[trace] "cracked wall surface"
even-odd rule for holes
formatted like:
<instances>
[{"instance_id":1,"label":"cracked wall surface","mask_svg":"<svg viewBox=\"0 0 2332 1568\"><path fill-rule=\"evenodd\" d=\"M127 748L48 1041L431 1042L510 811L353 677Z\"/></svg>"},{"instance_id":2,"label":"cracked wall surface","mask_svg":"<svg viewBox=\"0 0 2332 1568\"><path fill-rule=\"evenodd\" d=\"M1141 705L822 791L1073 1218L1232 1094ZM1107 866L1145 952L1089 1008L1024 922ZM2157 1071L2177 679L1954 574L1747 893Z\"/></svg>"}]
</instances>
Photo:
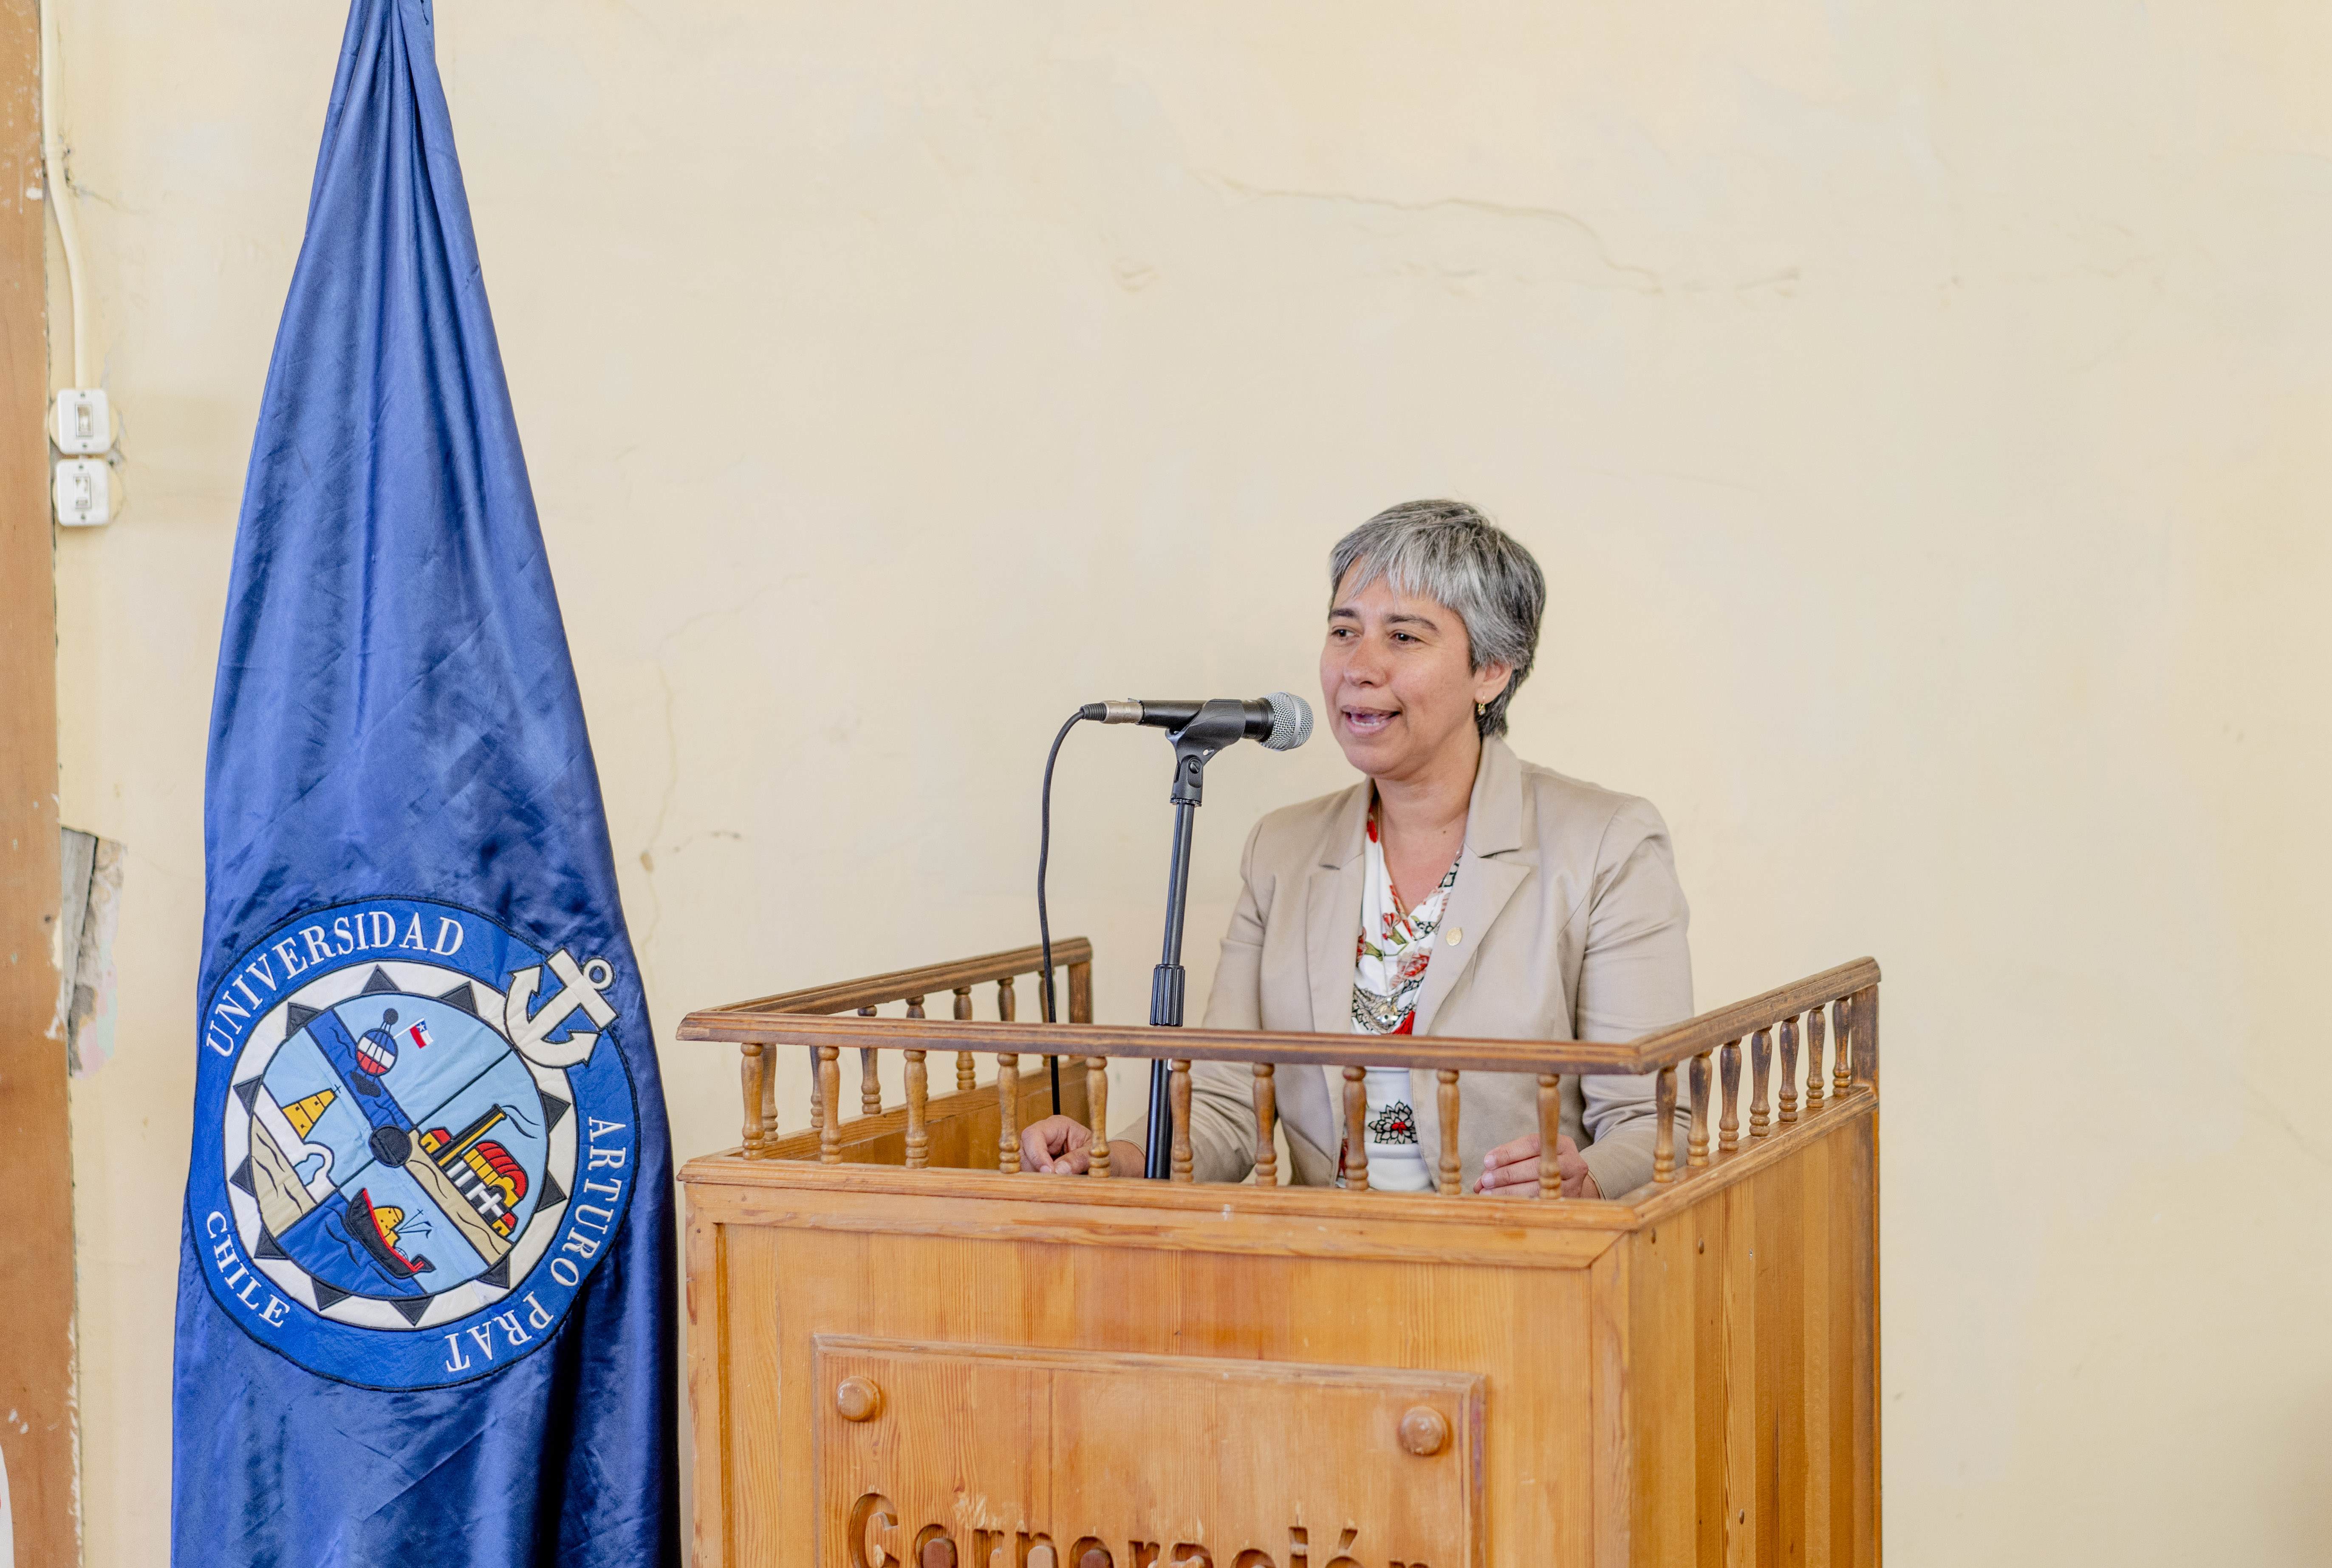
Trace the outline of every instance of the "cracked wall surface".
<instances>
[{"instance_id":1,"label":"cracked wall surface","mask_svg":"<svg viewBox=\"0 0 2332 1568\"><path fill-rule=\"evenodd\" d=\"M2328 879L2332 365L2332 10L2112 1L1568 4L908 4L440 0L441 57L502 348L575 653L653 1014L1032 940L1036 781L1052 727L1086 699L1310 688L1328 542L1392 500L1454 492L1486 505L1540 553L1553 591L1540 668L1513 714L1524 755L1653 798L1674 827L1706 1005L1870 951L1889 975L1884 1198L1886 1525L1896 1564L2332 1561L2332 1353L2321 1334L2332 1152L2316 991ZM65 4L66 121L90 259L99 360L125 425L121 520L59 540L62 816L127 846L115 1058L74 1087L89 1563L159 1563L167 1553L168 1341L192 1073L203 741L238 494L342 24L335 5ZM1142 1017L1167 842L1166 754L1152 736L1084 731L1064 751L1056 795L1056 926L1096 939L1104 1018ZM1329 742L1219 762L1200 824L1190 951L1202 995L1250 820L1351 777ZM663 1058L681 1157L734 1141L733 1059L668 1043ZM781 1082L788 1126L807 1114L799 1067Z\"/></svg>"}]
</instances>

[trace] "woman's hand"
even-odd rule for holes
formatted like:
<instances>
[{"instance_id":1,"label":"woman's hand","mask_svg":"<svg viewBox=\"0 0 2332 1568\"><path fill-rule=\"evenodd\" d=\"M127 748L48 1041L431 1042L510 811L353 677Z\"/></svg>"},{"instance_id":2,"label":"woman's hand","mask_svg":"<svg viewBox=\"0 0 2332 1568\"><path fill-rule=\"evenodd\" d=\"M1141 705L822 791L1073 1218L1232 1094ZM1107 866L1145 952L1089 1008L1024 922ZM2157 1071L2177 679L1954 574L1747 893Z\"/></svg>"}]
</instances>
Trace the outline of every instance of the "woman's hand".
<instances>
[{"instance_id":1,"label":"woman's hand","mask_svg":"<svg viewBox=\"0 0 2332 1568\"><path fill-rule=\"evenodd\" d=\"M1490 1196L1534 1198L1539 1195L1538 1157L1541 1148L1541 1137L1534 1133L1508 1142L1485 1155L1483 1173L1476 1187L1476 1192ZM1567 1198L1601 1198L1601 1191L1572 1138L1559 1135L1556 1147L1556 1166L1562 1181L1562 1194Z\"/></svg>"},{"instance_id":2,"label":"woman's hand","mask_svg":"<svg viewBox=\"0 0 2332 1568\"><path fill-rule=\"evenodd\" d=\"M1066 1116L1054 1114L1022 1130L1020 1143L1023 1171L1040 1173L1085 1175L1090 1170L1094 1134L1088 1128ZM1138 1177L1143 1174L1143 1151L1140 1146L1123 1140L1109 1143L1112 1177Z\"/></svg>"},{"instance_id":3,"label":"woman's hand","mask_svg":"<svg viewBox=\"0 0 2332 1568\"><path fill-rule=\"evenodd\" d=\"M1057 1174L1085 1174L1090 1168L1093 1134L1087 1127L1069 1117L1056 1114L1032 1123L1020 1133L1021 1162L1024 1171Z\"/></svg>"}]
</instances>

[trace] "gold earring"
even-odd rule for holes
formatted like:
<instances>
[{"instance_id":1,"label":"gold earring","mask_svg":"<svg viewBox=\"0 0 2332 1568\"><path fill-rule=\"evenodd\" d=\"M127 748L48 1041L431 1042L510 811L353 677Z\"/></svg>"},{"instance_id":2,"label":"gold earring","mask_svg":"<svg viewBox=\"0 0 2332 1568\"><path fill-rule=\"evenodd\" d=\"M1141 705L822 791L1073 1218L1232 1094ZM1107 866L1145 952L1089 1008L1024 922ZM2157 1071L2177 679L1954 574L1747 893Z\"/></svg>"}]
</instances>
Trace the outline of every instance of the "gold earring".
<instances>
[{"instance_id":1,"label":"gold earring","mask_svg":"<svg viewBox=\"0 0 2332 1568\"><path fill-rule=\"evenodd\" d=\"M1477 701L1475 706L1477 720L1486 714L1486 703Z\"/></svg>"}]
</instances>

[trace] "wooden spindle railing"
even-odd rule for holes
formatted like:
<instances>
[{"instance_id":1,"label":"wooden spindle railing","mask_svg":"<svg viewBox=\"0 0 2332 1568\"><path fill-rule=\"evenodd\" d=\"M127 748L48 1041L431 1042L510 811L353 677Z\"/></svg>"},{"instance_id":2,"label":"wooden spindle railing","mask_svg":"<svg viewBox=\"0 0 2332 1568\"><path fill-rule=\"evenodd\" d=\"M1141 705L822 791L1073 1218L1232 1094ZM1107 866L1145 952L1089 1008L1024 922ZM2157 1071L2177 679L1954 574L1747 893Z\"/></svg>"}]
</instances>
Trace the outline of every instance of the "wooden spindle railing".
<instances>
[{"instance_id":1,"label":"wooden spindle railing","mask_svg":"<svg viewBox=\"0 0 2332 1568\"><path fill-rule=\"evenodd\" d=\"M1740 1042L1736 1039L1725 1042L1720 1052L1720 1069L1723 1081L1724 1108L1720 1129L1720 1152L1728 1154L1736 1152L1738 1144L1741 1062Z\"/></svg>"},{"instance_id":2,"label":"wooden spindle railing","mask_svg":"<svg viewBox=\"0 0 2332 1568\"><path fill-rule=\"evenodd\" d=\"M1709 1106L1712 1066L1711 1052L1703 1051L1691 1057L1689 1072L1689 1088L1691 1102L1691 1120L1687 1148L1687 1169L1706 1168L1710 1159L1710 1127Z\"/></svg>"},{"instance_id":3,"label":"wooden spindle railing","mask_svg":"<svg viewBox=\"0 0 2332 1568\"><path fill-rule=\"evenodd\" d=\"M1018 1118L1018 1053L999 1053L997 1057L996 1090L999 1112L999 1130L998 1143L999 1170L1005 1174L1018 1173L1021 1168Z\"/></svg>"},{"instance_id":4,"label":"wooden spindle railing","mask_svg":"<svg viewBox=\"0 0 2332 1568\"><path fill-rule=\"evenodd\" d=\"M1107 1093L1107 1057L1095 1056L1085 1057L1087 1102L1093 1133L1090 1148L1090 1168L1093 1174L1105 1178L1112 1174L1108 1132Z\"/></svg>"},{"instance_id":5,"label":"wooden spindle railing","mask_svg":"<svg viewBox=\"0 0 2332 1568\"><path fill-rule=\"evenodd\" d=\"M905 1165L911 1169L922 1169L927 1167L929 1150L927 1066L925 1050L911 1049L904 1053L906 1059L905 1084L908 1110L908 1124L905 1143Z\"/></svg>"},{"instance_id":6,"label":"wooden spindle railing","mask_svg":"<svg viewBox=\"0 0 2332 1568\"><path fill-rule=\"evenodd\" d=\"M820 1093L823 1107L833 1107L838 1103L840 1070L838 1063L839 1047L823 1046L817 1048ZM819 1125L821 1162L828 1164L840 1163L840 1115L829 1114L823 1116Z\"/></svg>"},{"instance_id":7,"label":"wooden spindle railing","mask_svg":"<svg viewBox=\"0 0 2332 1568\"><path fill-rule=\"evenodd\" d=\"M1255 1157L1255 1184L1260 1187L1275 1187L1278 1184L1276 1129L1276 1116L1275 1064L1261 1061L1251 1066L1256 1131Z\"/></svg>"},{"instance_id":8,"label":"wooden spindle railing","mask_svg":"<svg viewBox=\"0 0 2332 1568\"><path fill-rule=\"evenodd\" d=\"M1171 1122L1170 1175L1172 1181L1187 1183L1194 1181L1194 1156L1190 1133L1191 1061L1188 1059L1170 1060L1169 1103Z\"/></svg>"},{"instance_id":9,"label":"wooden spindle railing","mask_svg":"<svg viewBox=\"0 0 2332 1568\"><path fill-rule=\"evenodd\" d=\"M1018 1114L1018 1053L999 1053L997 1057L996 1086L999 1109L999 1170L1007 1174L1017 1173L1021 1169ZM999 1018L1005 1023L1018 1021L1013 977L1008 974L999 978L997 983Z\"/></svg>"},{"instance_id":10,"label":"wooden spindle railing","mask_svg":"<svg viewBox=\"0 0 2332 1568\"><path fill-rule=\"evenodd\" d=\"M765 1085L769 1076L764 1063L765 1046L760 1041L746 1041L741 1045L741 1085L745 1108L743 1140L747 1149L758 1147L763 1142L765 1123Z\"/></svg>"},{"instance_id":11,"label":"wooden spindle railing","mask_svg":"<svg viewBox=\"0 0 2332 1568\"><path fill-rule=\"evenodd\" d=\"M1438 1102L1440 1155L1436 1190L1443 1196L1459 1196L1462 1189L1462 1167L1459 1148L1460 1100L1458 1072L1454 1069L1437 1069Z\"/></svg>"},{"instance_id":12,"label":"wooden spindle railing","mask_svg":"<svg viewBox=\"0 0 2332 1568\"><path fill-rule=\"evenodd\" d=\"M861 1114L866 1115L880 1114L882 1104L876 1053L873 1047L861 1047L859 1052L861 1071L860 1099ZM877 1009L872 1007L864 1007L858 1009L859 1017L877 1017Z\"/></svg>"},{"instance_id":13,"label":"wooden spindle railing","mask_svg":"<svg viewBox=\"0 0 2332 1568\"><path fill-rule=\"evenodd\" d=\"M1255 1112L1253 1168L1258 1186L1278 1185L1276 1065L1331 1066L1342 1084L1343 1184L1357 1193L1371 1190L1365 1067L1349 1063L1350 1036L1100 1028L1091 1024L1091 946L1078 939L1056 950L1070 976L1067 1026L1018 1022L1015 979L1036 969L1036 951L1023 950L691 1014L680 1037L728 1039L740 1045L745 1158L773 1158L779 1141L774 1086L779 1044L807 1047L812 1057L813 1133L785 1145L829 1164L866 1159L867 1131L845 1132L838 1064L845 1045L859 1051L861 1123L887 1127L891 1162L930 1170L945 1125L949 1166L962 1166L964 1105L951 1099L939 1119L928 1087L931 1048L954 1048L961 1084L977 1055L994 1055L993 1114L993 1170L1018 1173L1020 1125L1037 1112L1037 1081L1024 1098L1021 1062L1084 1063L1079 1111L1096 1130L1088 1162L1093 1174L1108 1175L1107 1075L1112 1055L1168 1060L1169 1171L1176 1182L1193 1181L1192 1066L1199 1058L1249 1064ZM1816 1116L1877 1085L1877 965L1861 961L1696 1018L1630 1045L1429 1038L1375 1042L1371 1059L1435 1077L1440 1141L1433 1190L1445 1199L1463 1196L1462 1073L1525 1073L1536 1079L1541 1140L1535 1182L1542 1198L1561 1198L1562 1074L1639 1074L1652 1078L1652 1187L1667 1188L1763 1152ZM904 1111L883 1111L880 1052L903 1051ZM942 990L952 994L952 1023L928 1020L923 999ZM978 987L995 985L996 1019L971 1018ZM1679 1092L1688 1093L1684 1130L1676 1124ZM904 1018L880 1016L888 1002L904 1002Z\"/></svg>"},{"instance_id":14,"label":"wooden spindle railing","mask_svg":"<svg viewBox=\"0 0 2332 1568\"><path fill-rule=\"evenodd\" d=\"M1560 1075L1543 1074L1538 1076L1537 1107L1541 1144L1537 1171L1540 1198L1556 1200L1563 1197L1558 1155L1561 1108Z\"/></svg>"},{"instance_id":15,"label":"wooden spindle railing","mask_svg":"<svg viewBox=\"0 0 2332 1568\"><path fill-rule=\"evenodd\" d=\"M1826 1104L1827 1076L1824 1062L1826 1008L1818 1006L1810 1009L1806 1016L1806 1046L1808 1061L1805 1111L1810 1115L1821 1111Z\"/></svg>"},{"instance_id":16,"label":"wooden spindle railing","mask_svg":"<svg viewBox=\"0 0 2332 1568\"><path fill-rule=\"evenodd\" d=\"M1842 1098L1851 1086L1851 1068L1849 1058L1849 1046L1854 1013L1854 998L1850 995L1837 1000L1836 1037L1831 1079L1831 1096Z\"/></svg>"},{"instance_id":17,"label":"wooden spindle railing","mask_svg":"<svg viewBox=\"0 0 2332 1568\"><path fill-rule=\"evenodd\" d=\"M700 1019L719 1018L713 1028L729 1032L774 1018L853 1014L874 1020L886 1005L903 1002L908 1020L924 1020L926 999L941 991L951 993L953 1019L961 1023L974 1020L976 988L994 984L999 1022L1017 1022L1016 976L1040 972L1041 950L1031 946L953 962L770 996L694 1016ZM776 1058L768 1041L741 1041L740 1087L744 1108L742 1144L746 1158L768 1158L778 1139ZM1078 936L1054 944L1055 965L1067 971L1070 1023L1092 1023L1091 944ZM827 1075L817 1046L809 1048L810 1125L819 1131L841 1117L827 1115L830 1088L839 1076ZM861 1050L860 1112L864 1116L881 1114L880 1047L855 1042ZM958 1092L977 1088L975 1052L963 1047L957 1052ZM910 1120L928 1120L928 1087L921 1106L910 1103ZM684 1025L683 1037L731 1037L729 1034L690 1035Z\"/></svg>"},{"instance_id":18,"label":"wooden spindle railing","mask_svg":"<svg viewBox=\"0 0 2332 1568\"><path fill-rule=\"evenodd\" d=\"M1854 997L1850 1038L1853 1055L1852 1077L1855 1082L1876 1083L1878 1075L1878 997L1875 987Z\"/></svg>"},{"instance_id":19,"label":"wooden spindle railing","mask_svg":"<svg viewBox=\"0 0 2332 1568\"><path fill-rule=\"evenodd\" d=\"M1655 1130L1654 1182L1665 1185L1674 1181L1676 1166L1674 1142L1677 1090L1676 1069L1673 1065L1661 1066L1657 1072L1655 1095Z\"/></svg>"},{"instance_id":20,"label":"wooden spindle railing","mask_svg":"<svg viewBox=\"0 0 2332 1568\"><path fill-rule=\"evenodd\" d=\"M1778 1120L1783 1123L1796 1123L1799 1115L1798 1063L1799 1059L1799 1019L1794 1016L1782 1018L1779 1026L1780 1070L1778 1088Z\"/></svg>"}]
</instances>

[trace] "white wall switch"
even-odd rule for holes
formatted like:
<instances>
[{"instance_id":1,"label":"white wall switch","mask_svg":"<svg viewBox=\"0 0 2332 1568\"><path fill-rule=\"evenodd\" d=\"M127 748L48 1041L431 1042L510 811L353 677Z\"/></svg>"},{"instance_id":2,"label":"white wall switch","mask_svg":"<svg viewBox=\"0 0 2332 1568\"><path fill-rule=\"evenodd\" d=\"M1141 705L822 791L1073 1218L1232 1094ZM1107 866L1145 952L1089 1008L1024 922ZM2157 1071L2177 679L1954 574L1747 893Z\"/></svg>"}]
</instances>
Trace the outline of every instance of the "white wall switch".
<instances>
[{"instance_id":1,"label":"white wall switch","mask_svg":"<svg viewBox=\"0 0 2332 1568\"><path fill-rule=\"evenodd\" d=\"M65 458L57 463L54 473L54 500L58 522L71 527L107 523L110 519L110 486L107 463L98 458Z\"/></svg>"},{"instance_id":2,"label":"white wall switch","mask_svg":"<svg viewBox=\"0 0 2332 1568\"><path fill-rule=\"evenodd\" d=\"M71 388L58 393L54 408L53 438L60 452L71 456L100 455L112 445L109 397L105 390Z\"/></svg>"}]
</instances>

